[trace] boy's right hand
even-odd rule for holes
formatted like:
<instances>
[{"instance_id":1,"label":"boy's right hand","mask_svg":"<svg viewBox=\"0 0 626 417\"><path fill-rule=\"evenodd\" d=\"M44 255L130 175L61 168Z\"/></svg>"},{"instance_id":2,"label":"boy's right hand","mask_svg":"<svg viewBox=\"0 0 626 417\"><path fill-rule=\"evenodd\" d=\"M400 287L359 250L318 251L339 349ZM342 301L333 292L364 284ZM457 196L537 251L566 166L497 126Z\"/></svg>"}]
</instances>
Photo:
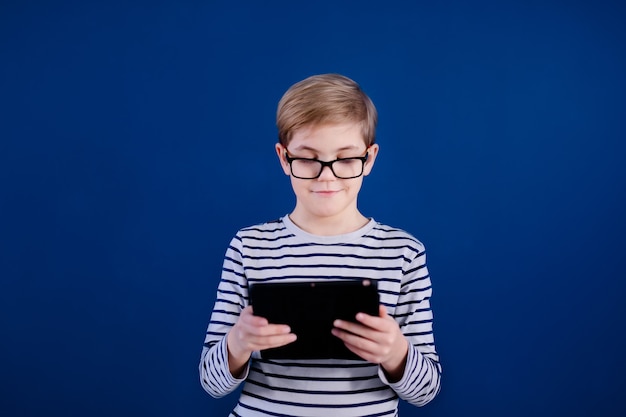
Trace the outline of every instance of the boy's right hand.
<instances>
[{"instance_id":1,"label":"boy's right hand","mask_svg":"<svg viewBox=\"0 0 626 417\"><path fill-rule=\"evenodd\" d=\"M282 346L296 341L296 335L290 332L289 326L285 325L270 324L265 318L252 315L254 314L251 306L247 306L241 313L237 322L229 332L227 338L227 345L229 360L229 369L232 375L237 378L242 374L250 357L252 352Z\"/></svg>"}]
</instances>

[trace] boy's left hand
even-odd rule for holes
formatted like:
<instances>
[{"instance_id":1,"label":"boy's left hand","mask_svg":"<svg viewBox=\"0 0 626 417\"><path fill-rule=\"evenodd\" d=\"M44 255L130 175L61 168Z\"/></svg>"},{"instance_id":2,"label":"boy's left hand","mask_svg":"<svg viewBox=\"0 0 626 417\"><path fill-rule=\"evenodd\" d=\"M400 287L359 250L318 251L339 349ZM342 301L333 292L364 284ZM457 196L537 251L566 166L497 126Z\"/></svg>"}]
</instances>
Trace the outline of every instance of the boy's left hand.
<instances>
[{"instance_id":1,"label":"boy's left hand","mask_svg":"<svg viewBox=\"0 0 626 417\"><path fill-rule=\"evenodd\" d=\"M402 378L408 352L408 342L402 333L396 321L388 315L385 306L379 305L379 317L368 315L364 313L358 313L356 318L359 323L355 323L342 320L335 320L332 334L342 340L348 349L367 361L381 365L391 382L396 382Z\"/></svg>"}]
</instances>

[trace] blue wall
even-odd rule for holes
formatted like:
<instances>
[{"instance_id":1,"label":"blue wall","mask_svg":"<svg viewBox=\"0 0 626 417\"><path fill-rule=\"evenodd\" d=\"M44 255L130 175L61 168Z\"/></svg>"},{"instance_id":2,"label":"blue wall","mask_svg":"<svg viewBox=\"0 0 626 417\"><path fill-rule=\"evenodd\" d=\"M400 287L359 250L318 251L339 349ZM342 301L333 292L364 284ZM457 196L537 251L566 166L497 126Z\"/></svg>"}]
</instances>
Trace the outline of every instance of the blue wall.
<instances>
[{"instance_id":1,"label":"blue wall","mask_svg":"<svg viewBox=\"0 0 626 417\"><path fill-rule=\"evenodd\" d=\"M5 2L0 7L0 414L4 416L192 416L225 415L237 398L212 399L199 388L197 365L226 246L238 228L287 214L295 200L273 153L275 105L288 85L314 73L340 72L357 80L377 104L380 114L379 140L381 151L373 175L366 179L359 206L366 215L411 231L426 244L434 287L435 333L444 368L443 390L437 400L422 409L402 406L403 416L430 416L621 416L626 415L625 305L626 161L626 7L611 1L439 2L313 2L170 1L152 2Z\"/></svg>"}]
</instances>

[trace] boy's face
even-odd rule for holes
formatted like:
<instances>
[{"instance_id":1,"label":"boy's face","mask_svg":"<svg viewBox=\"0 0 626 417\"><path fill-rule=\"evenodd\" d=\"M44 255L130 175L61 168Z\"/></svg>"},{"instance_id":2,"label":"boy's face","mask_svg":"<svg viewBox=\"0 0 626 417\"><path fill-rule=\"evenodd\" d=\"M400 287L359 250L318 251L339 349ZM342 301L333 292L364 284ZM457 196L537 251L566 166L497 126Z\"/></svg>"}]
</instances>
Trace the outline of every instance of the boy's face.
<instances>
[{"instance_id":1,"label":"boy's face","mask_svg":"<svg viewBox=\"0 0 626 417\"><path fill-rule=\"evenodd\" d=\"M360 125L355 123L336 124L306 127L295 131L291 141L287 147L277 144L276 150L285 174L290 176L293 189L296 195L297 201L294 213L312 220L318 220L332 218L340 220L351 218L345 216L355 216L359 215L357 208L357 198L364 176L370 173L378 151L378 145L374 144L367 148L361 133ZM324 167L319 177L312 179L301 179L293 176L285 154L292 158L313 158L323 161L331 161L341 158L362 157L368 152L368 158L363 168L363 175L356 178L344 179L337 178L328 166Z\"/></svg>"}]
</instances>

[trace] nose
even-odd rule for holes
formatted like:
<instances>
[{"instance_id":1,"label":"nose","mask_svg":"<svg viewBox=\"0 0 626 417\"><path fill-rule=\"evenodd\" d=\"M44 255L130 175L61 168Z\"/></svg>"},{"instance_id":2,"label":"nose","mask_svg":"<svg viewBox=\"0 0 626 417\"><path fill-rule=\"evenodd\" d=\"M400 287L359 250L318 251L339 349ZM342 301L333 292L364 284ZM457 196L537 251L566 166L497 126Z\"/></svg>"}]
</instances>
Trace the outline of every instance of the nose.
<instances>
[{"instance_id":1,"label":"nose","mask_svg":"<svg viewBox=\"0 0 626 417\"><path fill-rule=\"evenodd\" d=\"M323 166L320 175L317 179L323 181L328 181L336 179L336 178L330 166Z\"/></svg>"}]
</instances>

